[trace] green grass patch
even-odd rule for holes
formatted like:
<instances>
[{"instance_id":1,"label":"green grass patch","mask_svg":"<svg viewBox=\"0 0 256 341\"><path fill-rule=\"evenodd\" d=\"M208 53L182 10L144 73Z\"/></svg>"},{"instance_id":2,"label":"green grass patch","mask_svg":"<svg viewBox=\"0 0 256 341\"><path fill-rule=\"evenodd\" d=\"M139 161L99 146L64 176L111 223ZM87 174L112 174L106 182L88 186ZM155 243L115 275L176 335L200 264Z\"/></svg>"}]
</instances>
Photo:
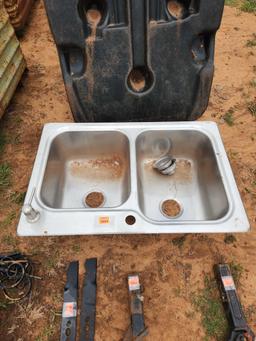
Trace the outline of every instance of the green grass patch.
<instances>
[{"instance_id":1,"label":"green grass patch","mask_svg":"<svg viewBox=\"0 0 256 341\"><path fill-rule=\"evenodd\" d=\"M229 264L231 272L236 286L238 287L240 285L241 277L244 271L244 269L242 265L233 261Z\"/></svg>"},{"instance_id":2,"label":"green grass patch","mask_svg":"<svg viewBox=\"0 0 256 341\"><path fill-rule=\"evenodd\" d=\"M0 133L0 155L4 150L4 149L7 144L11 144L16 145L20 143L20 135L13 136L9 137L10 136L4 135L1 131Z\"/></svg>"},{"instance_id":3,"label":"green grass patch","mask_svg":"<svg viewBox=\"0 0 256 341\"><path fill-rule=\"evenodd\" d=\"M22 205L25 199L26 193L27 192L18 192L16 191L11 193L10 198L11 202L19 205Z\"/></svg>"},{"instance_id":4,"label":"green grass patch","mask_svg":"<svg viewBox=\"0 0 256 341\"><path fill-rule=\"evenodd\" d=\"M73 245L72 246L72 251L77 252L75 253L80 252L81 248L79 244L75 244Z\"/></svg>"},{"instance_id":5,"label":"green grass patch","mask_svg":"<svg viewBox=\"0 0 256 341\"><path fill-rule=\"evenodd\" d=\"M225 0L225 5L233 7L236 7L240 9L241 11L251 13L256 13L256 1L254 0Z\"/></svg>"},{"instance_id":6,"label":"green grass patch","mask_svg":"<svg viewBox=\"0 0 256 341\"><path fill-rule=\"evenodd\" d=\"M229 150L228 153L228 157L231 159L236 159L236 156L237 158L239 154L238 153L238 152L231 150Z\"/></svg>"},{"instance_id":7,"label":"green grass patch","mask_svg":"<svg viewBox=\"0 0 256 341\"><path fill-rule=\"evenodd\" d=\"M5 310L13 303L11 303L8 301L6 300L8 299L2 298L0 300L0 310Z\"/></svg>"},{"instance_id":8,"label":"green grass patch","mask_svg":"<svg viewBox=\"0 0 256 341\"><path fill-rule=\"evenodd\" d=\"M248 109L250 112L252 116L256 118L256 102L254 101L250 102L248 105Z\"/></svg>"},{"instance_id":9,"label":"green grass patch","mask_svg":"<svg viewBox=\"0 0 256 341\"><path fill-rule=\"evenodd\" d=\"M6 142L7 144L6 136L4 135L0 132L0 153L2 153L4 149Z\"/></svg>"},{"instance_id":10,"label":"green grass patch","mask_svg":"<svg viewBox=\"0 0 256 341\"><path fill-rule=\"evenodd\" d=\"M181 246L183 246L186 239L186 237L184 234L183 236L174 238L173 240L172 238L172 243L173 245L178 247L181 248L183 247Z\"/></svg>"},{"instance_id":11,"label":"green grass patch","mask_svg":"<svg viewBox=\"0 0 256 341\"><path fill-rule=\"evenodd\" d=\"M182 289L179 287L175 287L174 289L173 287L173 292L176 297L181 297L182 295Z\"/></svg>"},{"instance_id":12,"label":"green grass patch","mask_svg":"<svg viewBox=\"0 0 256 341\"><path fill-rule=\"evenodd\" d=\"M239 1L237 0L225 0L225 5L227 5L233 7L237 7L239 5Z\"/></svg>"},{"instance_id":13,"label":"green grass patch","mask_svg":"<svg viewBox=\"0 0 256 341\"><path fill-rule=\"evenodd\" d=\"M256 33L253 33L252 39L247 40L246 47L255 47L256 45Z\"/></svg>"},{"instance_id":14,"label":"green grass patch","mask_svg":"<svg viewBox=\"0 0 256 341\"><path fill-rule=\"evenodd\" d=\"M210 277L209 275L205 275L204 282L204 288L199 291L193 295L192 302L197 311L201 313L202 323L206 336L205 340L209 340L210 338L214 338L218 341L223 341L227 339L228 325L225 314L217 284L215 279Z\"/></svg>"},{"instance_id":15,"label":"green grass patch","mask_svg":"<svg viewBox=\"0 0 256 341\"><path fill-rule=\"evenodd\" d=\"M16 212L12 211L14 212L10 212L3 221L0 222L0 228L5 228L11 225L11 224L16 217Z\"/></svg>"},{"instance_id":16,"label":"green grass patch","mask_svg":"<svg viewBox=\"0 0 256 341\"><path fill-rule=\"evenodd\" d=\"M233 115L234 111L231 107L223 116L224 121L230 126L233 126L234 124L234 117Z\"/></svg>"},{"instance_id":17,"label":"green grass patch","mask_svg":"<svg viewBox=\"0 0 256 341\"><path fill-rule=\"evenodd\" d=\"M48 271L53 270L57 267L57 264L59 260L59 251L57 250L55 250L52 254L47 257L46 256L45 266Z\"/></svg>"},{"instance_id":18,"label":"green grass patch","mask_svg":"<svg viewBox=\"0 0 256 341\"><path fill-rule=\"evenodd\" d=\"M252 79L249 84L251 87L256 88L256 79Z\"/></svg>"},{"instance_id":19,"label":"green grass patch","mask_svg":"<svg viewBox=\"0 0 256 341\"><path fill-rule=\"evenodd\" d=\"M13 236L10 234L6 235L2 237L2 242L8 246L10 246L14 248L18 247L17 246L17 239Z\"/></svg>"},{"instance_id":20,"label":"green grass patch","mask_svg":"<svg viewBox=\"0 0 256 341\"><path fill-rule=\"evenodd\" d=\"M232 234L227 234L224 239L224 242L227 244L232 244L236 242L237 241L236 237Z\"/></svg>"},{"instance_id":21,"label":"green grass patch","mask_svg":"<svg viewBox=\"0 0 256 341\"><path fill-rule=\"evenodd\" d=\"M35 341L49 341L51 336L55 335L54 334L54 328L53 324L49 324L51 325L44 327L44 328L41 334L35 338Z\"/></svg>"},{"instance_id":22,"label":"green grass patch","mask_svg":"<svg viewBox=\"0 0 256 341\"><path fill-rule=\"evenodd\" d=\"M242 4L241 5L240 9L245 12L252 13L256 13L256 1L254 0L244 0Z\"/></svg>"},{"instance_id":23,"label":"green grass patch","mask_svg":"<svg viewBox=\"0 0 256 341\"><path fill-rule=\"evenodd\" d=\"M250 305L244 309L246 318L250 321L255 321L256 317L256 304L252 304Z\"/></svg>"},{"instance_id":24,"label":"green grass patch","mask_svg":"<svg viewBox=\"0 0 256 341\"><path fill-rule=\"evenodd\" d=\"M5 189L10 186L10 182L11 170L10 165L7 163L2 163L4 164L0 164L0 191Z\"/></svg>"}]
</instances>

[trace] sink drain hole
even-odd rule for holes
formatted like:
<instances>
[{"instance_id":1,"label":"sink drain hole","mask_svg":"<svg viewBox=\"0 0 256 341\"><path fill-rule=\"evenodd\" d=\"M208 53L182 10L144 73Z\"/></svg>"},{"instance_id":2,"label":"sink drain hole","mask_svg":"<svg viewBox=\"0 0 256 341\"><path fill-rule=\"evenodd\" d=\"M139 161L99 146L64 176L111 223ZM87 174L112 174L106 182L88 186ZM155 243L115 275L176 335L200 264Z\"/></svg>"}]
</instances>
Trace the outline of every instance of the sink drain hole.
<instances>
[{"instance_id":1,"label":"sink drain hole","mask_svg":"<svg viewBox=\"0 0 256 341\"><path fill-rule=\"evenodd\" d=\"M182 214L182 210L183 211L181 206L176 200L172 199L166 199L168 200L164 200L161 204L160 207L162 214L168 218L176 218L178 217Z\"/></svg>"},{"instance_id":2,"label":"sink drain hole","mask_svg":"<svg viewBox=\"0 0 256 341\"><path fill-rule=\"evenodd\" d=\"M129 215L125 218L125 222L129 225L134 225L136 221L136 219L133 215Z\"/></svg>"},{"instance_id":3,"label":"sink drain hole","mask_svg":"<svg viewBox=\"0 0 256 341\"><path fill-rule=\"evenodd\" d=\"M98 191L92 191L85 196L84 203L86 207L94 208L98 208L103 206L105 202L105 197L103 193Z\"/></svg>"}]
</instances>

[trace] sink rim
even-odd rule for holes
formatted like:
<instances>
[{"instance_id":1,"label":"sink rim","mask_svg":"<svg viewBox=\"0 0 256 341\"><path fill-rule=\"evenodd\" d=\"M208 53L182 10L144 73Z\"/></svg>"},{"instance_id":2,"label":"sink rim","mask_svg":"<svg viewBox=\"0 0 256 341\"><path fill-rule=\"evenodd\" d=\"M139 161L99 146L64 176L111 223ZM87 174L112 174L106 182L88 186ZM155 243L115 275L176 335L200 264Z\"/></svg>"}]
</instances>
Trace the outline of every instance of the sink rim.
<instances>
[{"instance_id":1,"label":"sink rim","mask_svg":"<svg viewBox=\"0 0 256 341\"><path fill-rule=\"evenodd\" d=\"M249 228L249 222L234 179L233 175L218 129L216 123L207 121L192 122L188 122L118 123L54 123L46 124L44 128L24 203L28 202L29 198L34 187L36 187L35 196L33 199L33 205L42 212L42 216L39 222L32 224L28 223L22 213L21 215L18 230L18 235L44 235L46 234L42 226L46 226L47 235L99 234L130 233L191 233L195 232L206 233L230 232L247 231ZM138 204L138 192L133 190L137 188L137 178L131 175L131 191L129 196L123 204L114 208L86 208L58 209L49 207L42 202L39 195L48 158L51 144L54 138L65 132L90 131L117 131L124 135L128 138L130 151L130 173L134 168L136 173L136 140L140 135L149 130L187 130L198 131L204 134L210 139L214 152L226 194L229 206L227 213L219 219L215 220L185 220L169 219L163 222L147 218L141 210ZM95 223L95 216L110 215L115 216L115 222L110 226L104 226L103 228L93 227L86 227L79 221L87 219ZM136 224L130 227L124 223L124 218L129 215L134 215L137 221ZM65 222L65 226L60 231L56 224L59 219ZM77 226L72 228L74 219L76 220Z\"/></svg>"}]
</instances>

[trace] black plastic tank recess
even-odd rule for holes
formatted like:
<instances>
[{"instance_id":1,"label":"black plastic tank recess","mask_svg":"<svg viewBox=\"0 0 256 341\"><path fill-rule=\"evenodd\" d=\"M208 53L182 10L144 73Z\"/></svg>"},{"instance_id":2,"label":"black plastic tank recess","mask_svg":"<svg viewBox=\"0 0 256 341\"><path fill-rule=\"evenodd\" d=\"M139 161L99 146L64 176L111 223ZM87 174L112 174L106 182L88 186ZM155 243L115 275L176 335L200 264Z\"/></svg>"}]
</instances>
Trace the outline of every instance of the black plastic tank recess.
<instances>
[{"instance_id":1,"label":"black plastic tank recess","mask_svg":"<svg viewBox=\"0 0 256 341\"><path fill-rule=\"evenodd\" d=\"M214 50L215 34L220 24L225 0L45 0L48 18L58 51L65 84L74 119L81 122L136 121L155 121L192 120L198 118L207 107L214 70Z\"/></svg>"}]
</instances>

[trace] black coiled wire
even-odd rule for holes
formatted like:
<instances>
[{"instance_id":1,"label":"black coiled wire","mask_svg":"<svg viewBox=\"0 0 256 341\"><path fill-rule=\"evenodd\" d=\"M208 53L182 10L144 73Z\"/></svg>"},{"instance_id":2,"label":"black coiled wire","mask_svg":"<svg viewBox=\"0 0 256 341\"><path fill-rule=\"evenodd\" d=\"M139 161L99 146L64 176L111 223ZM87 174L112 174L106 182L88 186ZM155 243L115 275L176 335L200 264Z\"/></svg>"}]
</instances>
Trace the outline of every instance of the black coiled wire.
<instances>
[{"instance_id":1,"label":"black coiled wire","mask_svg":"<svg viewBox=\"0 0 256 341\"><path fill-rule=\"evenodd\" d=\"M31 291L32 287L32 279L36 277L33 274L33 269L32 264L29 259L20 253L13 253L6 255L0 255L0 290L2 290L4 295L8 300L13 301L19 301L23 299L28 296Z\"/></svg>"}]
</instances>

